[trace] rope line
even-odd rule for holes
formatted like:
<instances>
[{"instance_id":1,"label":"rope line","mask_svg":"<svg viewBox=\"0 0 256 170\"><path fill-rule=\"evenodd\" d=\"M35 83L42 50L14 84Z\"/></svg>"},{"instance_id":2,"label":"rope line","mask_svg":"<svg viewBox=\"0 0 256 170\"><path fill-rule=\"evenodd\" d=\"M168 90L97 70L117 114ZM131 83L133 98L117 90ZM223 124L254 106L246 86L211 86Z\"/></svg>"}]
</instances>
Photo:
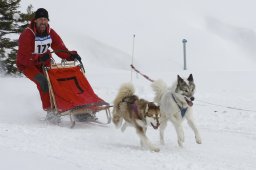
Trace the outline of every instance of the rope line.
<instances>
[{"instance_id":1,"label":"rope line","mask_svg":"<svg viewBox=\"0 0 256 170\"><path fill-rule=\"evenodd\" d=\"M256 110L252 110L240 108L229 106L228 106L217 104L212 103L201 100L199 100L197 99L198 102L204 103L210 105L221 107L230 109L235 110L245 111L250 112L256 112Z\"/></svg>"},{"instance_id":2,"label":"rope line","mask_svg":"<svg viewBox=\"0 0 256 170\"><path fill-rule=\"evenodd\" d=\"M204 103L210 105L221 107L228 108L228 109L237 110L251 112L256 112L256 110L252 110L239 108L235 107L220 105L221 104L216 104L208 102L201 100L199 100L197 99L198 102ZM146 75L142 73L138 70L131 64L132 65L130 65L132 69L138 73L151 82L154 82L154 80L153 80Z\"/></svg>"},{"instance_id":3,"label":"rope line","mask_svg":"<svg viewBox=\"0 0 256 170\"><path fill-rule=\"evenodd\" d=\"M138 70L131 64L132 65L130 65L132 69L138 73L151 82L154 82L154 80L153 80L147 76L148 75L143 74Z\"/></svg>"}]
</instances>

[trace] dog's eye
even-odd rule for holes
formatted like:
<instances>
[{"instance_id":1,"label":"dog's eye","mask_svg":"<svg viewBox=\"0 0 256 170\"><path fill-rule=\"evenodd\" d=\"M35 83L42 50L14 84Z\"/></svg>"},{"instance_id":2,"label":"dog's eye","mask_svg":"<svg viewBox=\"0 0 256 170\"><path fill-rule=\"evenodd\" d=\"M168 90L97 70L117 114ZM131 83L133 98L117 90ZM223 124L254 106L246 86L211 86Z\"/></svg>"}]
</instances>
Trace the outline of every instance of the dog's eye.
<instances>
[{"instance_id":1,"label":"dog's eye","mask_svg":"<svg viewBox=\"0 0 256 170\"><path fill-rule=\"evenodd\" d=\"M160 117L160 115L154 115L153 118L155 119L159 119Z\"/></svg>"},{"instance_id":2,"label":"dog's eye","mask_svg":"<svg viewBox=\"0 0 256 170\"><path fill-rule=\"evenodd\" d=\"M188 93L189 91L189 89L185 89L185 92Z\"/></svg>"},{"instance_id":3,"label":"dog's eye","mask_svg":"<svg viewBox=\"0 0 256 170\"><path fill-rule=\"evenodd\" d=\"M151 116L154 118L152 119L157 119L156 115Z\"/></svg>"}]
</instances>

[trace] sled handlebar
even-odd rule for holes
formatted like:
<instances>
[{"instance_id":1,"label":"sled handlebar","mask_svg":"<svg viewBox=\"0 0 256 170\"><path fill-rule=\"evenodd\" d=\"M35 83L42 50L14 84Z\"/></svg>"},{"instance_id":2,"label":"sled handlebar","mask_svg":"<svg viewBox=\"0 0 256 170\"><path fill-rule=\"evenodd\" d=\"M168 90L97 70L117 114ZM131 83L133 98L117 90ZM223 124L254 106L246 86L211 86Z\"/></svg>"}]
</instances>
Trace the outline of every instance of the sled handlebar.
<instances>
[{"instance_id":1,"label":"sled handlebar","mask_svg":"<svg viewBox=\"0 0 256 170\"><path fill-rule=\"evenodd\" d=\"M55 53L55 54L59 52L67 53L71 55L72 55L71 51L65 50L55 50L50 52L51 53ZM80 60L74 59L78 61L79 61L80 64L84 72L85 72L85 71L82 61Z\"/></svg>"}]
</instances>

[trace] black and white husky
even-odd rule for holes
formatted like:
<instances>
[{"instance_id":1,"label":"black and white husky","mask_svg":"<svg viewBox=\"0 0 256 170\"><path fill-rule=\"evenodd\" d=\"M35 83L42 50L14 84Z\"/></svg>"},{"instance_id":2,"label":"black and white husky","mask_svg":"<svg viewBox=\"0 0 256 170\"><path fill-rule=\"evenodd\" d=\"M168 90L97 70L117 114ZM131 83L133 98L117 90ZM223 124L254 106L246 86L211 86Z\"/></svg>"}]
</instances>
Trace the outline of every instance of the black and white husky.
<instances>
[{"instance_id":1,"label":"black and white husky","mask_svg":"<svg viewBox=\"0 0 256 170\"><path fill-rule=\"evenodd\" d=\"M192 74L186 79L181 78L178 74L177 80L171 87L167 87L166 83L161 80L154 81L152 84L153 91L155 92L155 96L154 101L159 104L160 108L161 115L160 120L160 142L164 145L164 131L167 125L167 121L170 120L173 124L177 133L178 141L179 146L182 147L184 142L184 133L182 125L184 118L186 118L190 127L192 128L195 134L196 143L201 144L201 138L197 128L194 122L192 114L192 107L194 98L195 86Z\"/></svg>"}]
</instances>

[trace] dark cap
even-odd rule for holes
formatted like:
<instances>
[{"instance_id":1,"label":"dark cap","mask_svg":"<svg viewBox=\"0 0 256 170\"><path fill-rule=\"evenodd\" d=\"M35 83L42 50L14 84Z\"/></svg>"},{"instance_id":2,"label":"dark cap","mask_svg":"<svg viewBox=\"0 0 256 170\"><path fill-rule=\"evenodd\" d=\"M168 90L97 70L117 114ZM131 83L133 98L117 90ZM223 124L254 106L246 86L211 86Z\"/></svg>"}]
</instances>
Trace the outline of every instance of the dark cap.
<instances>
[{"instance_id":1,"label":"dark cap","mask_svg":"<svg viewBox=\"0 0 256 170\"><path fill-rule=\"evenodd\" d=\"M37 11L35 13L35 19L42 18L40 17L47 18L49 21L48 11L47 10L43 8L41 8L37 9Z\"/></svg>"}]
</instances>

